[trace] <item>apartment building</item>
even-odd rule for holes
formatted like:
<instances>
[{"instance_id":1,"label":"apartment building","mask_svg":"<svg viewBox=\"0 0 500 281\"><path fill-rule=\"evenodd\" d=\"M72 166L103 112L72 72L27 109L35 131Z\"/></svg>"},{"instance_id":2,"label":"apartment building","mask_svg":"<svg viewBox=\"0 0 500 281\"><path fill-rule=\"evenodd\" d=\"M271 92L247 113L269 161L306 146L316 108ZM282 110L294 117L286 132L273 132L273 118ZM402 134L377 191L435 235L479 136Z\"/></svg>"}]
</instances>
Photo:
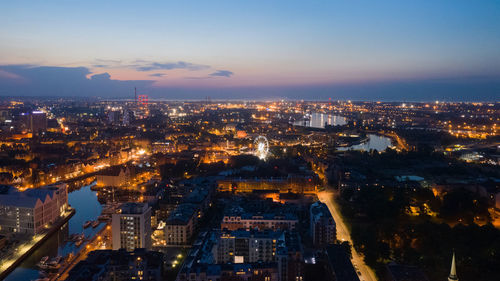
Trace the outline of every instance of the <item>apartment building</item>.
<instances>
[{"instance_id":1,"label":"apartment building","mask_svg":"<svg viewBox=\"0 0 500 281\"><path fill-rule=\"evenodd\" d=\"M0 186L0 232L12 233L11 232L32 234L33 235L40 233L61 217L68 208L68 196L66 183L57 185L51 185L38 188L34 188L21 191L11 186Z\"/></svg>"},{"instance_id":2,"label":"apartment building","mask_svg":"<svg viewBox=\"0 0 500 281\"><path fill-rule=\"evenodd\" d=\"M242 229L249 230L253 229L264 230L268 229L276 231L279 230L295 230L298 223L298 219L296 215L290 213L282 214L259 214L245 213L240 215L225 215L221 223L221 230L227 229L228 230L235 230Z\"/></svg>"},{"instance_id":3,"label":"apartment building","mask_svg":"<svg viewBox=\"0 0 500 281\"><path fill-rule=\"evenodd\" d=\"M118 212L112 215L112 240L113 250L117 250L123 248L128 251L132 251L137 248L151 249L151 207L149 207L147 203L130 203L124 203L118 210Z\"/></svg>"}]
</instances>

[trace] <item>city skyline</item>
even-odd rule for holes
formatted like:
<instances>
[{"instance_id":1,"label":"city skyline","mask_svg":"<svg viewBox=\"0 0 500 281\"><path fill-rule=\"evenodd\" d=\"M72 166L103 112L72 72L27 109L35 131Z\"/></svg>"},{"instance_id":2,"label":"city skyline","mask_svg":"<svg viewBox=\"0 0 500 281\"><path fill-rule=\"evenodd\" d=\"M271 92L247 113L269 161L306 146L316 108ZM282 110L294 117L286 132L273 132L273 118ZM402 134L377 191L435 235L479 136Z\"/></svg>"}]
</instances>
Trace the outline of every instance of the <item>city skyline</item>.
<instances>
[{"instance_id":1,"label":"city skyline","mask_svg":"<svg viewBox=\"0 0 500 281\"><path fill-rule=\"evenodd\" d=\"M500 25L500 4L487 2L443 1L435 3L388 1L381 3L349 3L320 1L311 3L277 1L272 3L197 2L191 5L172 2L155 2L137 5L131 2L63 2L40 3L31 1L2 3L0 24L5 27L0 33L0 96L69 96L115 98L130 97L134 87L153 98L176 99L204 99L208 96L214 99L293 99L316 100L334 99L404 101L497 101L500 90L500 33L496 26Z\"/></svg>"},{"instance_id":2,"label":"city skyline","mask_svg":"<svg viewBox=\"0 0 500 281\"><path fill-rule=\"evenodd\" d=\"M371 1L291 0L251 1L217 0L209 1L55 0L49 1L21 0L0 3L0 246L0 281L67 281L138 280L161 281L455 281L460 280L490 281L500 274L500 1L442 0L438 1L398 0Z\"/></svg>"},{"instance_id":3,"label":"city skyline","mask_svg":"<svg viewBox=\"0 0 500 281\"><path fill-rule=\"evenodd\" d=\"M430 102L304 101L224 101L209 99L202 101L168 101L148 98L139 91L136 99L62 98L0 98L0 280L115 280L325 281L341 280L364 281L402 281L410 276L415 280L489 280L498 273L500 238L500 139L498 133L500 102L455 103L435 101Z\"/></svg>"}]
</instances>

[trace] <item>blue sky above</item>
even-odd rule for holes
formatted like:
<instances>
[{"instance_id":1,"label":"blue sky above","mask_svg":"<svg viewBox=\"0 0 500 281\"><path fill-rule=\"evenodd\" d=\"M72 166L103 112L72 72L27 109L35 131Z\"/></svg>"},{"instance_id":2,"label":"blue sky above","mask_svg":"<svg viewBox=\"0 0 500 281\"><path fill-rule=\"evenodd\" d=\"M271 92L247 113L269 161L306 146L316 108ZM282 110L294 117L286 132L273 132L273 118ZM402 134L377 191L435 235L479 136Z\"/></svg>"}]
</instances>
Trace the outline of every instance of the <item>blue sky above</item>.
<instances>
[{"instance_id":1,"label":"blue sky above","mask_svg":"<svg viewBox=\"0 0 500 281\"><path fill-rule=\"evenodd\" d=\"M329 97L347 99L357 96L361 99L381 100L397 98L411 100L440 99L447 100L498 100L500 82L500 1L441 1L174 1L2 1L0 8L0 95L75 95L72 84L79 84L78 94L111 97L131 95L133 84L152 96L167 98L203 98L207 96L241 98L288 98L320 99Z\"/></svg>"}]
</instances>

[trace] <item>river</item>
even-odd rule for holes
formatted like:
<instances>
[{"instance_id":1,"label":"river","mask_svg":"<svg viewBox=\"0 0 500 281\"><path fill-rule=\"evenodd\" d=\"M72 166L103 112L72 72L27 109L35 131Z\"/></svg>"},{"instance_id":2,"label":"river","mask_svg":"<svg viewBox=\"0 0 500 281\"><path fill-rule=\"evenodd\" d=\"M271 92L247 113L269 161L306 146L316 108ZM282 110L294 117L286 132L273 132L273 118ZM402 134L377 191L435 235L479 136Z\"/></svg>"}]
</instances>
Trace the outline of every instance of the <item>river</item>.
<instances>
[{"instance_id":1,"label":"river","mask_svg":"<svg viewBox=\"0 0 500 281\"><path fill-rule=\"evenodd\" d=\"M374 134L369 134L366 136L370 139L368 141L360 144L347 147L338 147L336 148L340 151L353 150L361 150L368 151L372 149L380 152L384 151L387 147L392 146L392 144L391 139L387 137Z\"/></svg>"},{"instance_id":2,"label":"river","mask_svg":"<svg viewBox=\"0 0 500 281\"><path fill-rule=\"evenodd\" d=\"M88 220L96 220L101 213L102 208L97 199L97 193L90 189L91 185L87 185L71 192L68 196L68 202L74 208L76 212L73 217L56 232L49 237L42 245L19 265L12 273L7 276L6 281L31 280L35 280L39 278L39 271L36 265L43 256L55 257L56 256L65 256L70 253L76 253L79 248L71 242L67 241L68 237L72 234L78 234L83 232L87 238L94 236L105 224L101 224L95 228L90 227L83 229L84 222ZM84 242L80 247L85 246Z\"/></svg>"},{"instance_id":3,"label":"river","mask_svg":"<svg viewBox=\"0 0 500 281\"><path fill-rule=\"evenodd\" d=\"M338 125L343 125L347 124L347 121L345 117L335 115L319 113L315 112L310 114L310 119L308 120L303 120L295 121L292 125L309 127L316 128L324 128L326 122L326 124L335 126Z\"/></svg>"},{"instance_id":4,"label":"river","mask_svg":"<svg viewBox=\"0 0 500 281\"><path fill-rule=\"evenodd\" d=\"M310 114L309 120L304 121L304 120L295 121L292 125L319 128L324 128L326 124L335 126L340 125L341 126L347 124L347 120L345 117L334 115L315 112ZM372 149L379 151L384 151L387 147L392 146L391 139L387 137L374 134L369 134L366 136L370 139L368 141L360 144L347 147L337 147L337 149L341 151L350 150L361 150L368 151Z\"/></svg>"}]
</instances>

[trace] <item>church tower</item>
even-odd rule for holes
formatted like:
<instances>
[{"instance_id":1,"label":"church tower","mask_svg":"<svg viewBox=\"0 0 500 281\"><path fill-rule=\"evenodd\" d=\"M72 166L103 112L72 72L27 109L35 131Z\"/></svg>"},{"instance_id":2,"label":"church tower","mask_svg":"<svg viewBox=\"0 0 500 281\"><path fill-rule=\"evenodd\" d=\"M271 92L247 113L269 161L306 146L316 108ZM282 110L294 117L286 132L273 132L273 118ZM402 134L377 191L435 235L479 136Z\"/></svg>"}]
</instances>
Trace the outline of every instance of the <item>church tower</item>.
<instances>
[{"instance_id":1,"label":"church tower","mask_svg":"<svg viewBox=\"0 0 500 281\"><path fill-rule=\"evenodd\" d=\"M456 265L455 258L455 254L453 251L453 254L451 266L450 274L448 278L448 281L457 281L459 280L456 273Z\"/></svg>"}]
</instances>

